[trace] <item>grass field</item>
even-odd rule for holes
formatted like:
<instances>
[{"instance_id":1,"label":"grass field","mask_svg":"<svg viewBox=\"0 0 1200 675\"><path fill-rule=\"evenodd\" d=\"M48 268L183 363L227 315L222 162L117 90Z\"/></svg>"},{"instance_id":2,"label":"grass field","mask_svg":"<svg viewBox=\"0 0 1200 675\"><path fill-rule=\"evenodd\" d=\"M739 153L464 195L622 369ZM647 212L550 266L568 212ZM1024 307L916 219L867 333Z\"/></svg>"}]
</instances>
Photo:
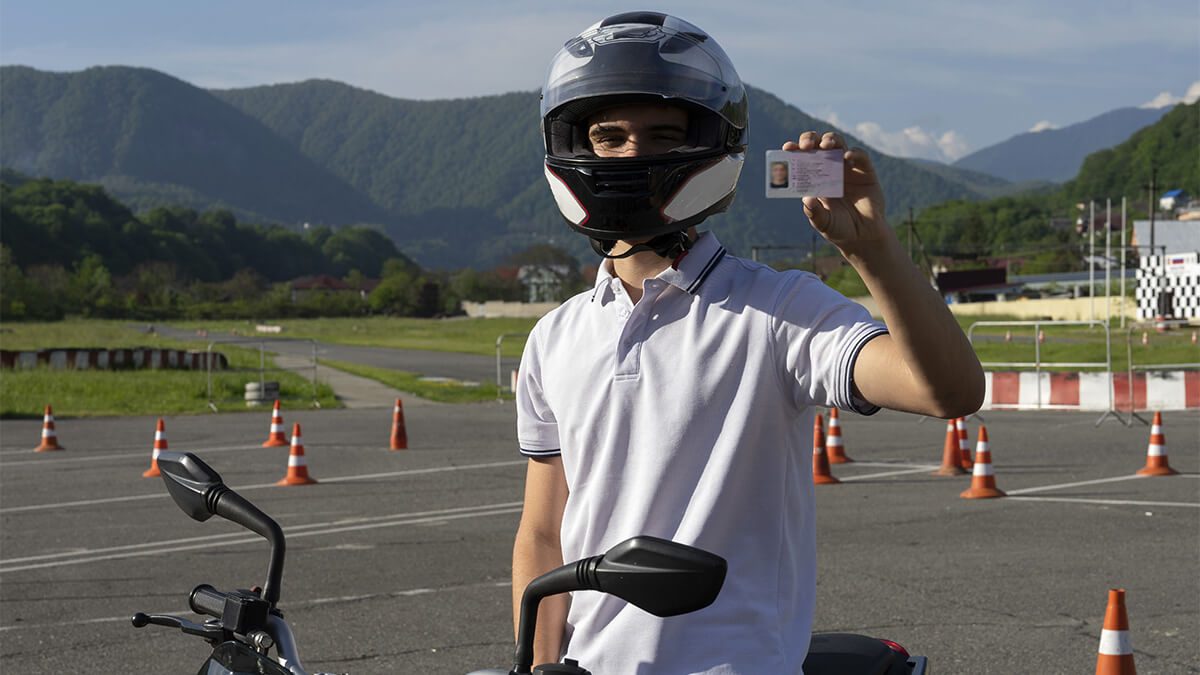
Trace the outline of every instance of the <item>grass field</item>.
<instances>
[{"instance_id":1,"label":"grass field","mask_svg":"<svg viewBox=\"0 0 1200 675\"><path fill-rule=\"evenodd\" d=\"M59 416L203 413L208 410L208 381L205 372L158 370L124 371L37 371L0 371L0 417L40 416L48 402ZM519 357L534 319L417 319L366 317L271 321L283 327L283 336L344 344L493 355L498 335L508 334L502 344L505 357ZM988 366L1000 363L1033 363L1038 349L1042 363L1105 363L1105 331L1095 326L1044 326L1044 341L1038 344L1033 327L979 326L974 332L975 351L988 370L1033 369L1029 366ZM127 321L69 320L55 323L12 323L1 327L0 348L11 350L83 347L205 349L208 341L180 341L156 337L145 323L131 328ZM1111 363L1114 371L1128 370L1128 336L1135 367L1159 365L1194 366L1200 362L1200 346L1190 342L1195 326L1180 328L1163 333L1147 330L1147 344L1141 344L1141 330L1130 333L1113 324ZM495 400L495 384L486 383L478 387L420 381L416 375L340 362L326 362L328 366L373 379L403 391L438 401ZM226 373L214 378L214 395L222 410L246 409L240 402L245 382L258 379L259 351L226 345L220 348L230 359L230 368L252 372ZM266 378L280 381L284 407L312 405L312 383L297 372L271 370ZM252 321L171 323L182 329L253 333ZM329 386L320 385L316 399L323 408L340 406ZM1044 370L1103 370L1073 366L1043 366ZM958 321L966 332L979 319L961 316Z\"/></svg>"},{"instance_id":2,"label":"grass field","mask_svg":"<svg viewBox=\"0 0 1200 675\"><path fill-rule=\"evenodd\" d=\"M43 367L33 370L0 371L0 418L41 417L46 405L52 405L56 417L199 414L210 411L207 372L201 371L143 369L139 370L58 370ZM55 323L14 323L5 325L0 336L0 349L25 350L60 348L123 348L142 347L204 350L208 342L174 340L156 337L141 327L132 330L124 322L89 320L69 320ZM247 410L243 396L245 383L259 380L259 355L257 351L224 345L220 351L228 357L231 370L244 370L248 372L222 372L214 375L212 396L222 411ZM301 375L287 371L268 371L267 379L279 381L283 407L312 406L313 384ZM340 407L339 403L328 385L318 385L316 401L323 407Z\"/></svg>"},{"instance_id":3,"label":"grass field","mask_svg":"<svg viewBox=\"0 0 1200 675\"><path fill-rule=\"evenodd\" d=\"M340 344L465 353L485 355L495 355L497 337L504 334L527 334L536 323L536 319L497 318L479 319L462 318L444 319L423 319L380 317L358 317L352 318L288 319L262 322L283 327L282 337L312 339ZM173 327L190 330L229 331L236 330L240 333L254 334L255 321L224 321L218 322L190 321L186 322L171 322ZM524 344L524 339L513 337L503 340L504 357L520 357Z\"/></svg>"}]
</instances>

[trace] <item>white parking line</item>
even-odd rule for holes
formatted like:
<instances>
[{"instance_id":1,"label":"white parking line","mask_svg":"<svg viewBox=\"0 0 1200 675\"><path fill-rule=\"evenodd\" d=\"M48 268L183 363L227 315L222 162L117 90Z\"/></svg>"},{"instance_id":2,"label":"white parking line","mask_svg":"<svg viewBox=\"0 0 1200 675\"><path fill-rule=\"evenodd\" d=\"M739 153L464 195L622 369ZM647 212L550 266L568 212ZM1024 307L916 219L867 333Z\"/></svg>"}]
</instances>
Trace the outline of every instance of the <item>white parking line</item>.
<instances>
[{"instance_id":1,"label":"white parking line","mask_svg":"<svg viewBox=\"0 0 1200 675\"><path fill-rule=\"evenodd\" d=\"M201 549L210 550L217 548L263 541L261 537L242 532L230 535L215 535L185 539L178 539L99 549L89 549L0 561L0 574L11 572L81 564ZM521 501L468 507L460 507L441 510L352 519L293 526L283 529L287 538L291 539L397 526L436 523L457 520L520 513L522 509ZM64 560L46 560L57 557L70 557Z\"/></svg>"},{"instance_id":2,"label":"white parking line","mask_svg":"<svg viewBox=\"0 0 1200 675\"><path fill-rule=\"evenodd\" d=\"M327 478L321 478L319 483L334 483L420 475L456 471L495 468L528 464L527 459L476 464L427 468ZM164 490L153 494L137 495L32 505L2 508L0 513L13 513L55 509L162 498L167 497L168 493ZM277 487L277 483L270 483L235 487L237 492L259 489Z\"/></svg>"},{"instance_id":3,"label":"white parking line","mask_svg":"<svg viewBox=\"0 0 1200 675\"><path fill-rule=\"evenodd\" d=\"M1012 490L1007 491L1009 495L1016 495L1070 488L1083 486L1142 479L1147 477L1134 474L1130 474L1120 476L1068 483L1065 483Z\"/></svg>"},{"instance_id":4,"label":"white parking line","mask_svg":"<svg viewBox=\"0 0 1200 675\"><path fill-rule=\"evenodd\" d=\"M866 474L843 477L837 477L842 482L848 482L885 477L912 474L936 470L938 465L901 465L878 463L861 463L860 466L908 466L908 468L892 471L870 474Z\"/></svg>"},{"instance_id":5,"label":"white parking line","mask_svg":"<svg viewBox=\"0 0 1200 675\"><path fill-rule=\"evenodd\" d=\"M390 599L459 591L474 591L481 588L495 588L512 586L510 581L485 581L480 582L461 584L432 588L419 588L357 595L320 598L305 600L292 600L280 604L290 612L305 608L378 599ZM130 614L125 615L49 623L0 626L0 632L19 630L82 626L106 623L130 623ZM179 614L184 613L176 609L154 613Z\"/></svg>"},{"instance_id":6,"label":"white parking line","mask_svg":"<svg viewBox=\"0 0 1200 675\"><path fill-rule=\"evenodd\" d=\"M1124 505L1147 506L1200 508L1200 503L1121 500L1086 498L1062 497L1009 496L1012 499L1018 501L1031 501L1077 503L1105 505Z\"/></svg>"},{"instance_id":7,"label":"white parking line","mask_svg":"<svg viewBox=\"0 0 1200 675\"><path fill-rule=\"evenodd\" d=\"M130 451L120 454L94 455L82 456L78 453L71 453L67 455L55 454L49 457L43 456L36 459L30 459L22 461L0 461L0 468L6 469L17 466L32 465L42 465L62 463L77 463L110 460L114 459L147 461L152 455L154 448L150 447L140 451ZM190 449L186 450L195 454L205 454L241 450L259 449L261 445L241 445L237 446L223 446L207 448Z\"/></svg>"}]
</instances>

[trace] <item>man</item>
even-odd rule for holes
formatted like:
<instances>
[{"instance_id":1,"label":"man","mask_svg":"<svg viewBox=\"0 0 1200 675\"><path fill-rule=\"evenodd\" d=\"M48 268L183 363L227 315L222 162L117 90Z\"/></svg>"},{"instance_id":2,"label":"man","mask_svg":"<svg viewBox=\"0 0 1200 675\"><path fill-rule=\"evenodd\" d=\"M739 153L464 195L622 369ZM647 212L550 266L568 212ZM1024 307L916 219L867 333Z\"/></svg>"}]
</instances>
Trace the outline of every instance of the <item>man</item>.
<instances>
[{"instance_id":1,"label":"man","mask_svg":"<svg viewBox=\"0 0 1200 675\"><path fill-rule=\"evenodd\" d=\"M597 554L630 536L646 534L691 544L723 556L730 563L725 585L714 605L692 614L660 620L600 592L550 598L540 605L535 664L572 657L594 673L799 673L808 646L815 593L815 529L811 467L811 430L815 406L834 406L870 415L880 406L946 418L977 410L983 395L983 373L959 326L902 250L885 218L882 191L865 150L847 150L844 199L804 199L806 216L861 274L883 315L887 327L807 273L784 273L728 255L711 232L697 234L695 225L731 204L745 151L747 134L745 90L727 57L710 35L675 17L641 11L608 18L566 43L551 63L542 102L547 178L563 217L605 258L594 288L571 299L539 321L526 344L517 387L518 439L528 464L524 510L513 551L514 614L526 583L563 562ZM783 150L846 149L839 135L805 132Z\"/></svg>"},{"instance_id":2,"label":"man","mask_svg":"<svg viewBox=\"0 0 1200 675\"><path fill-rule=\"evenodd\" d=\"M784 161L771 162L770 173L770 179L769 187L774 188L785 188L789 186L788 175L788 164Z\"/></svg>"}]
</instances>

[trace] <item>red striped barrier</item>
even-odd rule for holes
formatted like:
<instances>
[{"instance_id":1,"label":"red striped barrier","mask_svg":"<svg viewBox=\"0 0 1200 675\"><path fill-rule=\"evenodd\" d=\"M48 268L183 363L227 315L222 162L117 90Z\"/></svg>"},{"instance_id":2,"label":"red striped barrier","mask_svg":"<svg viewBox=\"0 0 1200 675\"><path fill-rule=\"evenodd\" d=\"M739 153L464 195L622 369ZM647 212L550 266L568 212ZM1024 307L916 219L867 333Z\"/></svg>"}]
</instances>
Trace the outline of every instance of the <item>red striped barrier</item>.
<instances>
[{"instance_id":1,"label":"red striped barrier","mask_svg":"<svg viewBox=\"0 0 1200 675\"><path fill-rule=\"evenodd\" d=\"M1104 373L1019 372L1007 371L985 372L986 391L983 409L1035 409L1104 411L1109 409L1110 401L1116 410L1139 410L1185 410L1200 409L1200 370L1174 370L1166 371L1114 372L1111 379ZM1130 401L1131 376L1133 396Z\"/></svg>"},{"instance_id":2,"label":"red striped barrier","mask_svg":"<svg viewBox=\"0 0 1200 675\"><path fill-rule=\"evenodd\" d=\"M14 369L32 369L43 366L55 369L72 369L76 370L99 369L154 368L206 370L211 359L214 369L228 369L228 360L224 353L144 348L122 349L50 349L21 351L13 350L0 350L0 367Z\"/></svg>"}]
</instances>

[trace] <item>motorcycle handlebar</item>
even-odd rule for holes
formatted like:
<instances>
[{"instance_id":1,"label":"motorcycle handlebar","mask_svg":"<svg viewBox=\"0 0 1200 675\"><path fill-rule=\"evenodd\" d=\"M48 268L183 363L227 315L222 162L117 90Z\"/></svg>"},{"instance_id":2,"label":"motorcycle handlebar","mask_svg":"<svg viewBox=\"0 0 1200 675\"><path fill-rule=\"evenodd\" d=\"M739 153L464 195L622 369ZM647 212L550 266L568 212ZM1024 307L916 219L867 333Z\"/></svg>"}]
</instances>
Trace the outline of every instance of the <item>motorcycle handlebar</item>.
<instances>
[{"instance_id":1,"label":"motorcycle handlebar","mask_svg":"<svg viewBox=\"0 0 1200 675\"><path fill-rule=\"evenodd\" d=\"M189 597L189 605L193 611L219 618L223 616L227 596L210 585L202 584L194 588Z\"/></svg>"}]
</instances>

